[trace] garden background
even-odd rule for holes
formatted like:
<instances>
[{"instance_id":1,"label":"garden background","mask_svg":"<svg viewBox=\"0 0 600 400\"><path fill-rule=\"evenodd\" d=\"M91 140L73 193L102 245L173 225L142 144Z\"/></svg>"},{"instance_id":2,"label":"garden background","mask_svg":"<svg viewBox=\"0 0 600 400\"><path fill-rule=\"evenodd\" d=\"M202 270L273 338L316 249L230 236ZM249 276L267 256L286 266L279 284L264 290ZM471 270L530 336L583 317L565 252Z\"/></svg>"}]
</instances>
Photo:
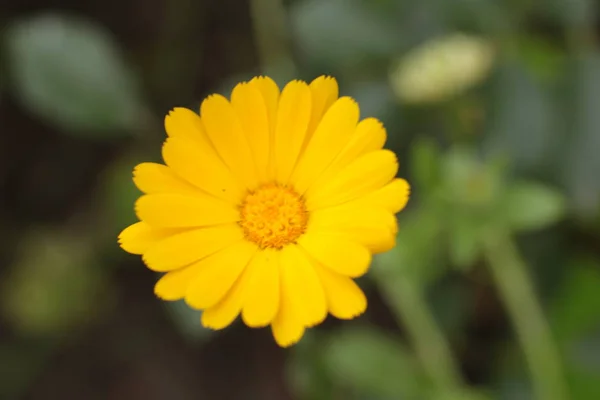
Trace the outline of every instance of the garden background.
<instances>
[{"instance_id":1,"label":"garden background","mask_svg":"<svg viewBox=\"0 0 600 400\"><path fill-rule=\"evenodd\" d=\"M399 400L481 400L488 399L589 400L600 399L600 47L599 4L593 0L107 0L1 0L0 9L0 399L120 399ZM235 82L266 73L280 83L330 74L338 79L341 93L358 99L362 115L379 117L388 129L388 145L400 158L400 175L410 181L414 190L408 208L399 215L398 248L376 258L369 274L359 282L370 300L366 315L345 323L330 318L291 349L278 349L268 329L251 330L239 323L219 333L202 329L198 314L181 303L162 303L152 294L157 275L119 248L115 236L135 219L132 203L139 194L131 181L131 168L141 161L160 159L164 115L176 105L198 109L201 100L213 91L228 95Z\"/></svg>"}]
</instances>

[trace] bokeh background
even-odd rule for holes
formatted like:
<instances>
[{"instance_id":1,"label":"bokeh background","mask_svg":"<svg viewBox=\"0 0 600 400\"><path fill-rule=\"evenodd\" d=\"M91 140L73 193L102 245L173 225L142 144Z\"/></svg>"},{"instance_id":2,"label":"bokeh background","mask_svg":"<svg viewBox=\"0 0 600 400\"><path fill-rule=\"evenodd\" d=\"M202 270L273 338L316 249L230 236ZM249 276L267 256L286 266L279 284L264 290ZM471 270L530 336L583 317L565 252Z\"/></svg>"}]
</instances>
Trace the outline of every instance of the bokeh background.
<instances>
[{"instance_id":1,"label":"bokeh background","mask_svg":"<svg viewBox=\"0 0 600 400\"><path fill-rule=\"evenodd\" d=\"M0 399L133 399L479 400L487 399L600 400L600 87L599 8L596 0L105 0L1 0L0 15ZM201 328L198 314L180 303L162 303L152 294L157 275L117 247L116 235L134 220L133 203L138 194L131 181L131 169L137 162L160 159L164 115L175 105L197 109L203 97L216 91L228 95L235 82L260 74L269 74L281 84L292 78L310 80L324 73L337 77L343 94L358 99L362 115L379 117L388 128L388 146L401 157L401 174L413 184L413 197L400 217L399 247L376 259L369 275L359 281L371 303L366 314L348 323L329 319L289 350L276 347L268 329L250 330L239 323L220 333Z\"/></svg>"}]
</instances>

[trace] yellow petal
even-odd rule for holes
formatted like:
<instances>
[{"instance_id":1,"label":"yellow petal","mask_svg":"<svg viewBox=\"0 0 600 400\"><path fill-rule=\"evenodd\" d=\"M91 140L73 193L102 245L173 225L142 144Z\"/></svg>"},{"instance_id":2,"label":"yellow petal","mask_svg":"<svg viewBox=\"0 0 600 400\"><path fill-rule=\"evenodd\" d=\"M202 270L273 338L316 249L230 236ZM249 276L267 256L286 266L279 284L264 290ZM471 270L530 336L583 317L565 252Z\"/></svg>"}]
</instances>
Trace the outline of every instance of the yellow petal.
<instances>
[{"instance_id":1,"label":"yellow petal","mask_svg":"<svg viewBox=\"0 0 600 400\"><path fill-rule=\"evenodd\" d=\"M333 160L344 147L350 139L355 130L359 117L359 110L358 105L355 101L348 97L342 97L335 102L328 110L325 114L321 122L318 126L300 159L291 180L295 189L299 194L303 194Z\"/></svg>"},{"instance_id":2,"label":"yellow petal","mask_svg":"<svg viewBox=\"0 0 600 400\"><path fill-rule=\"evenodd\" d=\"M266 249L257 253L247 268L251 272L251 276L248 282L242 313L242 317L245 324L250 327L263 327L268 325L274 318L279 308L280 288L279 267L279 252L271 249Z\"/></svg>"},{"instance_id":3,"label":"yellow petal","mask_svg":"<svg viewBox=\"0 0 600 400\"><path fill-rule=\"evenodd\" d=\"M274 131L276 122L277 112L280 93L278 86L271 78L262 76L253 78L250 82L250 84L256 86L263 98L266 106L268 116L270 131Z\"/></svg>"},{"instance_id":4,"label":"yellow petal","mask_svg":"<svg viewBox=\"0 0 600 400\"><path fill-rule=\"evenodd\" d=\"M238 316L244 302L245 294L247 291L249 280L251 276L251 271L247 266L233 285L224 297L215 305L205 310L202 314L201 321L203 326L209 328L218 330L229 326Z\"/></svg>"},{"instance_id":5,"label":"yellow petal","mask_svg":"<svg viewBox=\"0 0 600 400\"><path fill-rule=\"evenodd\" d=\"M154 292L160 299L167 301L176 301L184 298L191 281L198 273L199 269L198 265L194 264L193 265L164 274L155 285Z\"/></svg>"},{"instance_id":6,"label":"yellow petal","mask_svg":"<svg viewBox=\"0 0 600 400\"><path fill-rule=\"evenodd\" d=\"M144 253L147 249L161 240L181 231L180 229L163 229L151 227L146 222L137 222L124 229L118 236L118 241L121 247L126 251L130 253L139 255Z\"/></svg>"},{"instance_id":7,"label":"yellow petal","mask_svg":"<svg viewBox=\"0 0 600 400\"><path fill-rule=\"evenodd\" d=\"M376 118L368 118L359 122L350 140L329 166L318 178L313 184L317 191L338 174L348 165L361 156L370 152L381 149L385 143L387 135L383 125Z\"/></svg>"},{"instance_id":8,"label":"yellow petal","mask_svg":"<svg viewBox=\"0 0 600 400\"><path fill-rule=\"evenodd\" d=\"M397 222L395 217L390 212L383 209L372 207L360 207L349 203L344 205L316 210L311 213L308 230L308 233L324 233L344 236L349 239L365 246L373 253L378 253L387 251L394 247L397 230Z\"/></svg>"},{"instance_id":9,"label":"yellow petal","mask_svg":"<svg viewBox=\"0 0 600 400\"><path fill-rule=\"evenodd\" d=\"M239 118L244 132L246 136L252 152L254 161L257 169L258 180L261 182L266 182L270 155L270 130L267 106L261 93L256 84L240 83L232 90L231 101L232 106Z\"/></svg>"},{"instance_id":10,"label":"yellow petal","mask_svg":"<svg viewBox=\"0 0 600 400\"><path fill-rule=\"evenodd\" d=\"M239 212L235 207L208 195L187 196L189 195L160 193L141 196L137 201L135 207L138 218L143 221L154 227L174 228L179 227L196 227L214 225L235 222L239 220Z\"/></svg>"},{"instance_id":11,"label":"yellow petal","mask_svg":"<svg viewBox=\"0 0 600 400\"><path fill-rule=\"evenodd\" d=\"M274 140L274 152L275 172L277 181L281 183L287 183L290 176L299 156L304 143L310 118L311 106L311 94L307 84L301 81L292 81L286 85L282 92L279 103Z\"/></svg>"},{"instance_id":12,"label":"yellow petal","mask_svg":"<svg viewBox=\"0 0 600 400\"><path fill-rule=\"evenodd\" d=\"M174 108L165 118L165 128L169 137L174 139L175 137L189 140L198 144L203 147L211 148L211 146L202 123L198 114L186 108Z\"/></svg>"},{"instance_id":13,"label":"yellow petal","mask_svg":"<svg viewBox=\"0 0 600 400\"><path fill-rule=\"evenodd\" d=\"M352 319L363 313L366 309L367 305L367 299L360 287L350 278L336 273L326 268L318 266L317 271L325 290L329 312L335 317L341 319Z\"/></svg>"},{"instance_id":14,"label":"yellow petal","mask_svg":"<svg viewBox=\"0 0 600 400\"><path fill-rule=\"evenodd\" d=\"M271 325L271 329L276 342L280 347L288 347L298 342L304 334L305 328L302 319L292 303L289 293L284 290L280 290L280 306L277 314Z\"/></svg>"},{"instance_id":15,"label":"yellow petal","mask_svg":"<svg viewBox=\"0 0 600 400\"><path fill-rule=\"evenodd\" d=\"M235 176L248 188L254 188L257 184L257 180L256 169L253 160L249 144L244 134L240 121L233 108L226 98L220 95L211 95L201 103L201 117L208 136L211 142L224 162Z\"/></svg>"},{"instance_id":16,"label":"yellow petal","mask_svg":"<svg viewBox=\"0 0 600 400\"><path fill-rule=\"evenodd\" d=\"M282 285L281 290L286 292L295 309L298 310L299 317L305 326L310 327L321 323L325 318L327 314L327 305L324 291L318 276L315 271L315 267L313 263L299 247L292 244L283 248L280 253L280 264L282 280Z\"/></svg>"},{"instance_id":17,"label":"yellow petal","mask_svg":"<svg viewBox=\"0 0 600 400\"><path fill-rule=\"evenodd\" d=\"M298 244L305 249L307 253L325 266L336 272L346 276L357 277L366 273L371 262L371 254L366 247L345 238L333 235L311 233L307 233L298 239Z\"/></svg>"},{"instance_id":18,"label":"yellow petal","mask_svg":"<svg viewBox=\"0 0 600 400\"><path fill-rule=\"evenodd\" d=\"M397 213L405 207L410 197L410 187L407 181L398 177L385 186L370 193L356 200L362 204L367 204L383 208L393 213Z\"/></svg>"},{"instance_id":19,"label":"yellow petal","mask_svg":"<svg viewBox=\"0 0 600 400\"><path fill-rule=\"evenodd\" d=\"M162 272L184 267L218 251L234 243L243 239L243 233L240 227L236 224L223 225L190 230L170 236L160 241L148 249L143 255L143 259L147 266L152 270Z\"/></svg>"},{"instance_id":20,"label":"yellow petal","mask_svg":"<svg viewBox=\"0 0 600 400\"><path fill-rule=\"evenodd\" d=\"M256 245L245 240L243 240L197 262L192 266L198 268L198 272L191 282L186 293L185 299L187 304L196 309L207 309L217 304L230 289L248 264L257 249Z\"/></svg>"},{"instance_id":21,"label":"yellow petal","mask_svg":"<svg viewBox=\"0 0 600 400\"><path fill-rule=\"evenodd\" d=\"M165 163L175 171L177 175L193 185L214 196L235 204L239 202L242 196L242 189L240 185L229 170L215 152L208 148L200 146L188 140L180 138L169 138L163 146L162 152Z\"/></svg>"},{"instance_id":22,"label":"yellow petal","mask_svg":"<svg viewBox=\"0 0 600 400\"><path fill-rule=\"evenodd\" d=\"M378 150L364 155L353 162L345 168L337 175L323 186L316 189L307 194L307 207L309 211L316 209L344 203L365 195L386 185L393 179L397 172L398 168L398 164L397 159L394 153L388 150Z\"/></svg>"},{"instance_id":23,"label":"yellow petal","mask_svg":"<svg viewBox=\"0 0 600 400\"><path fill-rule=\"evenodd\" d=\"M134 168L133 175L133 180L138 189L147 194L154 193L176 192L185 193L196 193L197 189L177 176L171 169L164 165L155 163L146 162L138 165Z\"/></svg>"},{"instance_id":24,"label":"yellow petal","mask_svg":"<svg viewBox=\"0 0 600 400\"><path fill-rule=\"evenodd\" d=\"M312 81L309 86L312 97L312 104L311 119L309 124L308 133L309 139L313 132L314 132L325 113L333 103L337 100L339 92L338 84L335 78L328 76L320 76Z\"/></svg>"},{"instance_id":25,"label":"yellow petal","mask_svg":"<svg viewBox=\"0 0 600 400\"><path fill-rule=\"evenodd\" d=\"M291 346L299 341L304 334L305 328L298 319L287 312L286 300L282 300L283 308L285 305L285 309L281 308L271 327L273 335L278 345L285 348Z\"/></svg>"}]
</instances>

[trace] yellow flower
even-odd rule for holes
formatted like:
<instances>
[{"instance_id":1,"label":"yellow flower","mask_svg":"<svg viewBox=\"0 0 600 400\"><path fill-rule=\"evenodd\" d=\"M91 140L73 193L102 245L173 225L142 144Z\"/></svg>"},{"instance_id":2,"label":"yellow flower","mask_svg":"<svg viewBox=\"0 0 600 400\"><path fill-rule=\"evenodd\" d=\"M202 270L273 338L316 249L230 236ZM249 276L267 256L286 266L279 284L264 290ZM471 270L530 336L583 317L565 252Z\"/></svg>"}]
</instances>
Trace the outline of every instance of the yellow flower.
<instances>
[{"instance_id":1,"label":"yellow flower","mask_svg":"<svg viewBox=\"0 0 600 400\"><path fill-rule=\"evenodd\" d=\"M387 135L381 123L373 118L359 119L359 107L352 98L338 96L338 83L331 77L319 77L309 85L301 81L292 81L281 91L270 78L259 77L235 86L229 102L224 96L212 95L203 101L199 114L178 107L164 119L168 137L162 149L165 164L143 163L135 167L133 181L144 194L136 202L135 209L140 222L131 225L120 234L119 241L124 251L141 255L149 269L165 273L155 286L156 296L168 301L184 299L189 306L202 310L202 325L219 330L231 324L239 316L250 327L270 327L279 346L288 346L297 342L307 328L321 323L329 313L340 319L352 319L365 311L367 302L364 294L352 279L366 274L373 254L389 250L394 246L397 229L395 214L403 208L408 200L409 186L405 180L395 178L399 166L393 152L382 149Z\"/></svg>"}]
</instances>

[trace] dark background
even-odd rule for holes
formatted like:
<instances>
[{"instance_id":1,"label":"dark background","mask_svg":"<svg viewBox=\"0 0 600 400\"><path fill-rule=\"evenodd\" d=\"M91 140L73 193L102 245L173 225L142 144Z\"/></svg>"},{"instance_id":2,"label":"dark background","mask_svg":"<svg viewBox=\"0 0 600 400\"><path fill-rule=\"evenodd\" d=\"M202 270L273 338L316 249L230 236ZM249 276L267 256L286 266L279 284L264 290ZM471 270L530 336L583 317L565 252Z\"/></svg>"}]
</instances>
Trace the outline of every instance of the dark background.
<instances>
[{"instance_id":1,"label":"dark background","mask_svg":"<svg viewBox=\"0 0 600 400\"><path fill-rule=\"evenodd\" d=\"M531 320L546 321L571 400L600 399L600 66L598 4L593 0L418 0L212 0L0 1L0 399L435 399L533 399L530 369L512 325L518 317L505 303L514 291L503 291L496 271L506 263L526 271L525 279L506 284L533 288L531 300L542 308ZM357 98L363 115L381 118L388 130L388 146L400 155L401 175L411 182L414 193L407 211L400 214L399 248L375 261L372 273L360 281L370 300L367 313L353 322L326 321L291 349L278 349L268 329L251 330L238 323L222 332L208 332L199 325L199 314L178 303L162 303L152 294L157 275L145 268L138 257L123 253L115 242L119 231L134 221L133 203L138 194L129 177L135 163L160 159L164 115L176 105L197 109L203 97L216 91L228 95L235 82L266 73L280 83L330 74L338 79L341 94ZM458 32L483 39L485 54L454 44L432 50L423 62L415 51L436 40L453 37ZM427 75L412 93L397 84L400 74L416 62L443 67L417 68ZM507 245L499 250L488 244L495 238Z\"/></svg>"}]
</instances>

